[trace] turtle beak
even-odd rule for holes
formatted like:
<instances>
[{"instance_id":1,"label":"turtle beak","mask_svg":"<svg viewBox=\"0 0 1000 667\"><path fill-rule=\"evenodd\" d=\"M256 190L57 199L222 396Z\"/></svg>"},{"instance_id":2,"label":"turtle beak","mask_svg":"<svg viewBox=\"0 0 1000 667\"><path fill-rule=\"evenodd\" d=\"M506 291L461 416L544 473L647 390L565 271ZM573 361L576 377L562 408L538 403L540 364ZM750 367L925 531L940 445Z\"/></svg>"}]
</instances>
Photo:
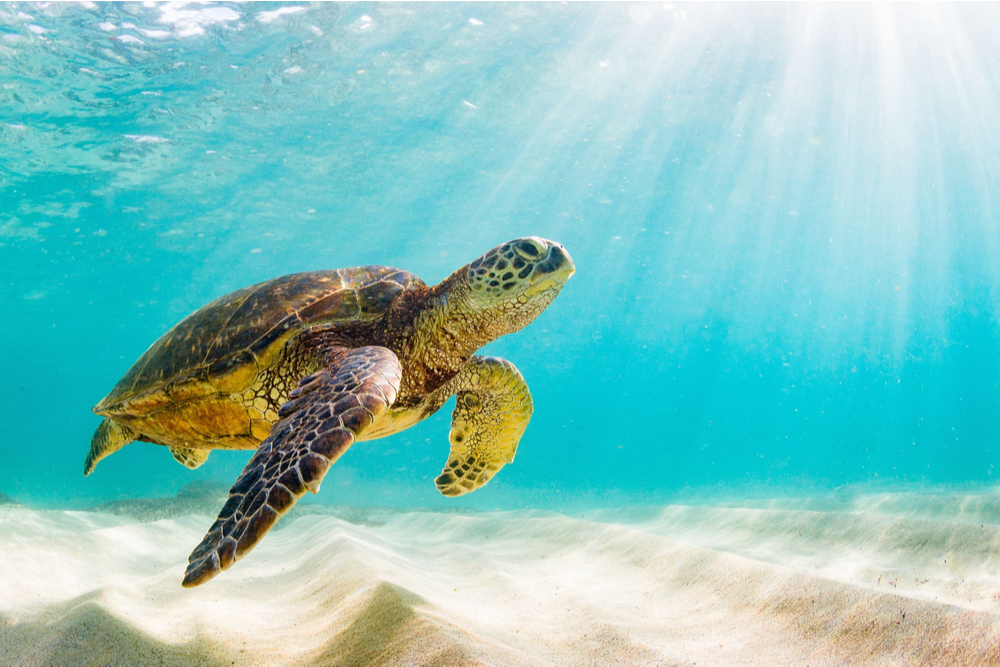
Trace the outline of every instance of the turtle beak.
<instances>
[{"instance_id":1,"label":"turtle beak","mask_svg":"<svg viewBox=\"0 0 1000 667\"><path fill-rule=\"evenodd\" d=\"M560 289L575 272L575 265L569 254L561 244L545 241L549 248L548 256L537 265L531 284L525 292L526 296L530 297L553 288Z\"/></svg>"},{"instance_id":2,"label":"turtle beak","mask_svg":"<svg viewBox=\"0 0 1000 667\"><path fill-rule=\"evenodd\" d=\"M560 244L553 244L550 251L549 262L557 262L558 267L554 273L565 274L561 282L565 283L575 272L575 265L567 250Z\"/></svg>"}]
</instances>

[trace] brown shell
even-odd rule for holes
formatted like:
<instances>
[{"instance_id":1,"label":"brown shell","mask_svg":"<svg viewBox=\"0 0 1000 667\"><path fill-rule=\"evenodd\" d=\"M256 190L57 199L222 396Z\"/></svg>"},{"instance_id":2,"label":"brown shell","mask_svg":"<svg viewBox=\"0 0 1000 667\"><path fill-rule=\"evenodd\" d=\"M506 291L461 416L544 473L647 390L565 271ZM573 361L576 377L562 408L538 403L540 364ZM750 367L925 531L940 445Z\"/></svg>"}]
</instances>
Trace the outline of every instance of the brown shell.
<instances>
[{"instance_id":1,"label":"brown shell","mask_svg":"<svg viewBox=\"0 0 1000 667\"><path fill-rule=\"evenodd\" d=\"M200 395L241 391L257 374L258 367L266 367L293 336L307 326L328 322L359 322L377 318L402 291L425 284L412 273L387 267L366 266L338 270L306 272L281 277L232 292L210 303L178 323L151 346L135 363L112 390L93 410L101 414L122 410L127 401L142 413L171 402Z\"/></svg>"}]
</instances>

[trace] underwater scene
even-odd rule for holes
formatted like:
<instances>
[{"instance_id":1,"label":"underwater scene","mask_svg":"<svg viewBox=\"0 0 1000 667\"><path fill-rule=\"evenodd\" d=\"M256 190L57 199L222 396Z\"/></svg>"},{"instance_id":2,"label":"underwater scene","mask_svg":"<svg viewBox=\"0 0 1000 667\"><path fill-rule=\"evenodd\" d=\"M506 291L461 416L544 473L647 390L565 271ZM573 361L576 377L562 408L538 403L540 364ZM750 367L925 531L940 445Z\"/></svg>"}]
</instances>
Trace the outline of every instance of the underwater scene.
<instances>
[{"instance_id":1,"label":"underwater scene","mask_svg":"<svg viewBox=\"0 0 1000 667\"><path fill-rule=\"evenodd\" d=\"M0 284L4 435L0 449L0 665L1000 665L1000 188L1000 8L995 4L741 3L406 3L0 2Z\"/></svg>"}]
</instances>

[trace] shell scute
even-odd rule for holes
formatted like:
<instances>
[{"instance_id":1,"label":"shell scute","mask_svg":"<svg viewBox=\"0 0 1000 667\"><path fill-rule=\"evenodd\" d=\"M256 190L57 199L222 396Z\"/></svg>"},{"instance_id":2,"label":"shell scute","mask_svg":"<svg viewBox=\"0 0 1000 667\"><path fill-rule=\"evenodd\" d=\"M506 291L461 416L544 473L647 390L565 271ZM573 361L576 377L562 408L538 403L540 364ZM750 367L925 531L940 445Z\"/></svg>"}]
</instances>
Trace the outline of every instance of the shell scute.
<instances>
[{"instance_id":1,"label":"shell scute","mask_svg":"<svg viewBox=\"0 0 1000 667\"><path fill-rule=\"evenodd\" d=\"M238 393L248 389L259 374L259 369L255 356L248 350L243 349L228 357L220 359L207 368L207 374L208 380L218 393Z\"/></svg>"},{"instance_id":2,"label":"shell scute","mask_svg":"<svg viewBox=\"0 0 1000 667\"><path fill-rule=\"evenodd\" d=\"M238 394L250 388L261 371L275 362L286 344L305 327L370 319L379 316L403 290L426 285L413 274L389 267L364 266L332 271L317 271L288 275L238 290L213 301L178 323L151 346L94 409L98 414L123 413L134 416L149 415L176 401L193 400L215 393Z\"/></svg>"},{"instance_id":3,"label":"shell scute","mask_svg":"<svg viewBox=\"0 0 1000 667\"><path fill-rule=\"evenodd\" d=\"M356 292L352 290L342 290L315 301L303 307L298 313L299 317L304 321L313 321L320 318L329 317L339 321L353 320L359 316L361 312Z\"/></svg>"},{"instance_id":4,"label":"shell scute","mask_svg":"<svg viewBox=\"0 0 1000 667\"><path fill-rule=\"evenodd\" d=\"M209 400L188 402L181 406L179 413L191 426L195 431L204 436L232 436L250 434L251 421L247 411L244 407L226 399Z\"/></svg>"},{"instance_id":5,"label":"shell scute","mask_svg":"<svg viewBox=\"0 0 1000 667\"><path fill-rule=\"evenodd\" d=\"M377 315L385 311L391 302L400 291L399 285L393 282L381 281L368 286L358 289L358 299L360 310L363 315Z\"/></svg>"},{"instance_id":6,"label":"shell scute","mask_svg":"<svg viewBox=\"0 0 1000 667\"><path fill-rule=\"evenodd\" d=\"M167 396L173 401L183 401L211 395L217 393L216 388L208 383L203 373L195 377L188 377L175 380L168 384L166 388Z\"/></svg>"}]
</instances>

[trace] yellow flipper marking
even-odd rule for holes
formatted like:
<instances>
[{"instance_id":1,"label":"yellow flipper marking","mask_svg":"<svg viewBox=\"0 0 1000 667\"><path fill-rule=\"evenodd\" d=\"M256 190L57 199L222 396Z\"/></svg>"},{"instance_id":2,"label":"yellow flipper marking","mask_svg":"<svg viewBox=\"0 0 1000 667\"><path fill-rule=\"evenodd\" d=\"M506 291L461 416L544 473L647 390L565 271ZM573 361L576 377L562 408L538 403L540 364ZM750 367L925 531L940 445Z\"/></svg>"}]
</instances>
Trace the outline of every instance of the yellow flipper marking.
<instances>
[{"instance_id":1,"label":"yellow flipper marking","mask_svg":"<svg viewBox=\"0 0 1000 667\"><path fill-rule=\"evenodd\" d=\"M473 357L449 385L449 390L456 393L457 402L452 417L450 457L440 476L435 481L438 489L444 496L460 496L482 487L507 463L513 462L518 444L531 418L533 407L529 390L522 376L510 362L503 359L488 357Z\"/></svg>"}]
</instances>

